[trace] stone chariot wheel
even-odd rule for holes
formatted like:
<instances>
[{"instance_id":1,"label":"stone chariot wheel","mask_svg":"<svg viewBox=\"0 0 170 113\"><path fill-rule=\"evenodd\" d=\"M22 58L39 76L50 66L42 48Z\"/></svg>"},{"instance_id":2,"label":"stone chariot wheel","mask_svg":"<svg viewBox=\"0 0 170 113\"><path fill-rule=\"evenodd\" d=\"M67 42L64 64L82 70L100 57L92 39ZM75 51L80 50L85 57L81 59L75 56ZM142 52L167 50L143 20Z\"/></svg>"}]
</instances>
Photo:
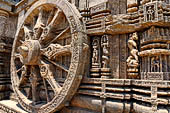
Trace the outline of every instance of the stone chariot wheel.
<instances>
[{"instance_id":1,"label":"stone chariot wheel","mask_svg":"<svg viewBox=\"0 0 170 113\"><path fill-rule=\"evenodd\" d=\"M86 39L85 30L83 24L82 19L79 13L75 7L66 0L40 0L30 7L30 8L25 15L22 20L17 31L13 46L11 61L11 72L12 84L14 92L17 98L19 103L25 110L29 112L44 113L48 113L57 111L68 104L70 100L73 96L78 88L83 74L84 67L85 57L88 47L86 44Z\"/></svg>"}]
</instances>

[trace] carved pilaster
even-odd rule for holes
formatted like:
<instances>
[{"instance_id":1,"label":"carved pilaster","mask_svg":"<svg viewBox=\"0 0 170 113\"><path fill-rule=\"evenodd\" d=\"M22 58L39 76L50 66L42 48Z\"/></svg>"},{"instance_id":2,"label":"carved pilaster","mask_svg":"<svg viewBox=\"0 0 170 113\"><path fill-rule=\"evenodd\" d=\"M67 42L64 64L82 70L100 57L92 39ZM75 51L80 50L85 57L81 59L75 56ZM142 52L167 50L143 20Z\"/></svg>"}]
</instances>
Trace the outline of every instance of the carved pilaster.
<instances>
[{"instance_id":1,"label":"carved pilaster","mask_svg":"<svg viewBox=\"0 0 170 113\"><path fill-rule=\"evenodd\" d=\"M1 97L0 95L0 100L3 99L5 99L9 97L10 93L10 78L9 73L10 75L10 68L9 70L10 64L10 50L5 48L9 47L10 49L9 45L7 45L5 40L9 40L5 38L6 34L7 27L7 23L9 16L10 15L6 12L2 10L0 10L0 80L1 84L0 87L0 91Z\"/></svg>"},{"instance_id":2,"label":"carved pilaster","mask_svg":"<svg viewBox=\"0 0 170 113\"><path fill-rule=\"evenodd\" d=\"M157 94L157 90L158 90L157 86L151 86L151 95L152 107L152 111L156 112L157 110L157 104L158 106L157 98L158 98Z\"/></svg>"},{"instance_id":3,"label":"carved pilaster","mask_svg":"<svg viewBox=\"0 0 170 113\"><path fill-rule=\"evenodd\" d=\"M89 20L90 18L90 11L89 4L89 0L81 0L78 2L78 6L76 5L78 7L79 7L80 14L84 17L84 20ZM79 0L77 0L77 1L78 1Z\"/></svg>"},{"instance_id":4,"label":"carved pilaster","mask_svg":"<svg viewBox=\"0 0 170 113\"><path fill-rule=\"evenodd\" d=\"M8 13L2 10L0 10L0 38L3 38L1 37L5 35L5 29L8 17L9 16Z\"/></svg>"}]
</instances>

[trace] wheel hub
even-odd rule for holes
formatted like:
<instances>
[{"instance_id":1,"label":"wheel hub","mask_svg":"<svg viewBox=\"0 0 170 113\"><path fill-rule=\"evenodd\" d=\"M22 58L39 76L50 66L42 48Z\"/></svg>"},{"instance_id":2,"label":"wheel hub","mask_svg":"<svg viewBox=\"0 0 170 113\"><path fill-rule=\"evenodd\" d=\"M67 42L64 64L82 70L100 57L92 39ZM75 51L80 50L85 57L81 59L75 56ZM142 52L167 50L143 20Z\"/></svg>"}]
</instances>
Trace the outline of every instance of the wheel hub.
<instances>
[{"instance_id":1,"label":"wheel hub","mask_svg":"<svg viewBox=\"0 0 170 113\"><path fill-rule=\"evenodd\" d=\"M38 65L39 63L40 51L41 47L39 41L37 40L28 40L24 42L18 49L21 56L20 59L23 64L28 65Z\"/></svg>"}]
</instances>

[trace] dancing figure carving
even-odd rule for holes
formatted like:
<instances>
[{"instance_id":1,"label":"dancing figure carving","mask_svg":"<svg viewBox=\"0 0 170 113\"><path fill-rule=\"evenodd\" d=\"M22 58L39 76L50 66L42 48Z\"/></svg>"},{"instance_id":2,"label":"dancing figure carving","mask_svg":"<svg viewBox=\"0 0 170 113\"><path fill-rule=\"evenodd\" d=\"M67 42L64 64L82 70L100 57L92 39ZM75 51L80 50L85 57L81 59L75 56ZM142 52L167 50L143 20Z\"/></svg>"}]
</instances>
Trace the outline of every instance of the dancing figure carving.
<instances>
[{"instance_id":1,"label":"dancing figure carving","mask_svg":"<svg viewBox=\"0 0 170 113\"><path fill-rule=\"evenodd\" d=\"M103 68L108 68L109 60L109 53L108 46L109 48L108 38L105 34L102 38L102 44L101 45L103 50L102 61Z\"/></svg>"}]
</instances>

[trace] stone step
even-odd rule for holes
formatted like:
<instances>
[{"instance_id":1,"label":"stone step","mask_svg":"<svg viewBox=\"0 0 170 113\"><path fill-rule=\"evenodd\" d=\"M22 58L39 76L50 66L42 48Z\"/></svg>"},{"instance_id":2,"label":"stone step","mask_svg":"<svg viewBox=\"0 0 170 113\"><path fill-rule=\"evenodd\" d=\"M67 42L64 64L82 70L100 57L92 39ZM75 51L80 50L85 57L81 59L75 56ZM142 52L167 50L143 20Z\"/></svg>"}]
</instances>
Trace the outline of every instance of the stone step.
<instances>
[{"instance_id":1,"label":"stone step","mask_svg":"<svg viewBox=\"0 0 170 113\"><path fill-rule=\"evenodd\" d=\"M20 105L16 102L11 100L2 100L4 101L0 101L0 113L29 113L25 111L19 106Z\"/></svg>"}]
</instances>

